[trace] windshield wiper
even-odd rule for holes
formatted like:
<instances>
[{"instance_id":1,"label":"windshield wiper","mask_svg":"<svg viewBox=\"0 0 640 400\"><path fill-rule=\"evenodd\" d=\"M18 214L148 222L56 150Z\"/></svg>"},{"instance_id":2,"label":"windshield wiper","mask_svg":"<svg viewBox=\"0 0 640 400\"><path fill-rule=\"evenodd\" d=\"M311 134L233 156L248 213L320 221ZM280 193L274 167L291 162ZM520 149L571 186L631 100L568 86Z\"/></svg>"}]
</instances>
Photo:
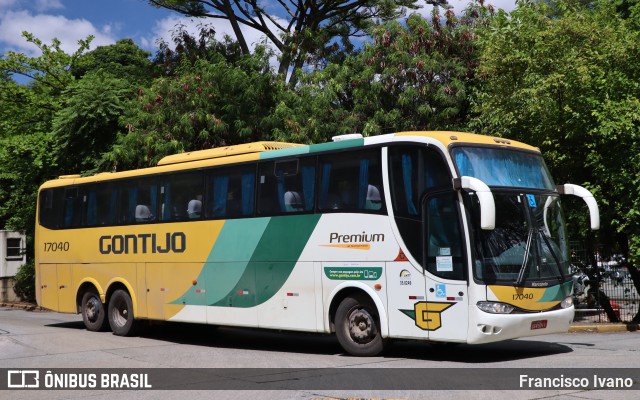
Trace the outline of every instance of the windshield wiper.
<instances>
[{"instance_id":1,"label":"windshield wiper","mask_svg":"<svg viewBox=\"0 0 640 400\"><path fill-rule=\"evenodd\" d=\"M523 282L526 269L528 262L531 246L533 239L533 229L529 229L528 232L527 239L525 247L525 253L523 259L523 263L520 269L517 280L515 282L515 286L521 286Z\"/></svg>"},{"instance_id":2,"label":"windshield wiper","mask_svg":"<svg viewBox=\"0 0 640 400\"><path fill-rule=\"evenodd\" d=\"M561 267L560 261L549 240L543 230L539 230L539 234L542 238L548 249L557 267L559 273L558 278L560 282L564 282L565 280L565 276L562 270L562 265Z\"/></svg>"}]
</instances>

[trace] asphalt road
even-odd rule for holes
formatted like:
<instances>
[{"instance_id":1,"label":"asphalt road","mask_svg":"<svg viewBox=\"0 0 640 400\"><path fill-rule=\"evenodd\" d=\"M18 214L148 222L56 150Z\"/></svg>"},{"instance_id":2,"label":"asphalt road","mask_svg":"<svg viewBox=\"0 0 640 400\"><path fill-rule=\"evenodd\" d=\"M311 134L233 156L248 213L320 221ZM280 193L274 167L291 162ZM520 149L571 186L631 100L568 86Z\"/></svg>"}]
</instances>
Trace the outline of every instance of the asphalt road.
<instances>
[{"instance_id":1,"label":"asphalt road","mask_svg":"<svg viewBox=\"0 0 640 400\"><path fill-rule=\"evenodd\" d=\"M337 368L370 368L379 373L383 367L403 371L451 371L463 380L474 378L464 371L478 374L498 368L514 371L541 368L553 368L560 373L576 368L626 368L625 373L633 372L634 388L640 388L640 332L592 333L571 333L513 340L495 344L446 346L411 341L395 342L381 357L359 358L345 355L333 336L181 324L156 324L149 327L138 337L118 337L108 332L89 332L84 329L80 316L0 308L0 368L25 370L32 369L91 368L99 370L161 368L167 369L194 368L259 368L331 371ZM368 398L454 399L458 398L491 399L538 399L559 398L582 399L624 399L639 398L640 391L618 390L496 390L490 387L477 391L448 390L444 391L397 390L349 390L345 388L320 390L305 388L286 390L245 390L241 385L231 390L153 390L37 390L0 390L0 399L73 399L78 398L105 399L122 398L139 400L165 398L198 399L223 398L314 399L337 398L341 399ZM189 389L186 384L176 389Z\"/></svg>"}]
</instances>

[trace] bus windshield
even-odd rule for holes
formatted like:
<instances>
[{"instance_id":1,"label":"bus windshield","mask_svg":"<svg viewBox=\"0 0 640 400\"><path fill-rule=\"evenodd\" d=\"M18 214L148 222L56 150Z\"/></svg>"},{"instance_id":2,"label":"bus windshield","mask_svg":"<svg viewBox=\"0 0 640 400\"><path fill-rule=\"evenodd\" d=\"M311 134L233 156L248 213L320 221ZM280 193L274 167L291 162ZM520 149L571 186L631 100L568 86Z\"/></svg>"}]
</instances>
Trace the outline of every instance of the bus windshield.
<instances>
[{"instance_id":1,"label":"bus windshield","mask_svg":"<svg viewBox=\"0 0 640 400\"><path fill-rule=\"evenodd\" d=\"M474 275L477 280L489 284L497 283L521 286L547 286L570 279L568 254L564 223L558 195L554 190L555 186L541 156L534 153L487 147L457 147L452 152L461 176L470 176L480 179L492 188L496 212L495 230L480 230L479 223L475 223L475 262ZM474 221L479 221L480 211L479 204L473 196L469 196L470 212Z\"/></svg>"},{"instance_id":2,"label":"bus windshield","mask_svg":"<svg viewBox=\"0 0 640 400\"><path fill-rule=\"evenodd\" d=\"M503 191L505 192L494 192L496 207L496 226L494 230L486 230L476 229L475 264L475 278L487 284L499 283L520 286L550 286L570 279L568 254L564 222L557 194L524 193ZM479 206L472 198L471 206L472 219L479 218Z\"/></svg>"},{"instance_id":3,"label":"bus windshield","mask_svg":"<svg viewBox=\"0 0 640 400\"><path fill-rule=\"evenodd\" d=\"M481 180L489 186L531 188L549 190L555 190L555 186L541 155L529 152L511 150L500 148L478 147L457 147L452 150L456 165L461 176L470 176Z\"/></svg>"}]
</instances>

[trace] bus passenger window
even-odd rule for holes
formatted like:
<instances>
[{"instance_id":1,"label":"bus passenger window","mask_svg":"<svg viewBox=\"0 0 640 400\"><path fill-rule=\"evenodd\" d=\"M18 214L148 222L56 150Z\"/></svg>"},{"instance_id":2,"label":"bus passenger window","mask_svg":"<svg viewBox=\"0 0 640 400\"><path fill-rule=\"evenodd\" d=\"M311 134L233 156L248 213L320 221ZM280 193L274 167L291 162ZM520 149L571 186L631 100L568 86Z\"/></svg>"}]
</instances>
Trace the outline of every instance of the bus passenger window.
<instances>
[{"instance_id":1,"label":"bus passenger window","mask_svg":"<svg viewBox=\"0 0 640 400\"><path fill-rule=\"evenodd\" d=\"M390 180L392 193L393 206L396 216L420 219L420 202L427 191L450 187L451 181L449 169L442 156L434 150L424 147L402 147L389 147Z\"/></svg>"},{"instance_id":2,"label":"bus passenger window","mask_svg":"<svg viewBox=\"0 0 640 400\"><path fill-rule=\"evenodd\" d=\"M78 188L65 189L64 211L63 226L66 228L76 227L80 226L81 222L81 215L82 199L79 199Z\"/></svg>"},{"instance_id":3,"label":"bus passenger window","mask_svg":"<svg viewBox=\"0 0 640 400\"><path fill-rule=\"evenodd\" d=\"M60 221L61 213L57 212L63 207L64 197L64 189L46 189L41 191L39 203L39 223L43 226L49 229L55 229L60 228Z\"/></svg>"},{"instance_id":4,"label":"bus passenger window","mask_svg":"<svg viewBox=\"0 0 640 400\"><path fill-rule=\"evenodd\" d=\"M208 198L205 207L205 213L207 218L236 218L253 216L254 208L255 180L255 165L247 165L239 167L216 169L211 172L207 177Z\"/></svg>"},{"instance_id":5,"label":"bus passenger window","mask_svg":"<svg viewBox=\"0 0 640 400\"><path fill-rule=\"evenodd\" d=\"M118 210L118 223L123 224L135 224L152 222L157 220L158 196L158 189L157 180L150 178L125 181L112 191L111 196L111 202L117 202L117 204L112 204L108 208L109 219L112 219L116 209Z\"/></svg>"},{"instance_id":6,"label":"bus passenger window","mask_svg":"<svg viewBox=\"0 0 640 400\"><path fill-rule=\"evenodd\" d=\"M194 200L202 202L204 189L202 172L197 172L183 173L172 175L162 182L161 189L160 217L162 221L178 221L194 219L195 215L193 211L195 208L195 203L191 203L192 210L189 203Z\"/></svg>"},{"instance_id":7,"label":"bus passenger window","mask_svg":"<svg viewBox=\"0 0 640 400\"><path fill-rule=\"evenodd\" d=\"M383 209L382 182L382 173L379 160L380 156L378 150L370 150L366 151L344 154L329 155L322 158L320 164L319 208L324 211L340 210L347 211L379 211Z\"/></svg>"},{"instance_id":8,"label":"bus passenger window","mask_svg":"<svg viewBox=\"0 0 640 400\"><path fill-rule=\"evenodd\" d=\"M261 163L259 171L259 215L272 215L309 212L314 211L315 189L315 157L307 157L298 159Z\"/></svg>"},{"instance_id":9,"label":"bus passenger window","mask_svg":"<svg viewBox=\"0 0 640 400\"><path fill-rule=\"evenodd\" d=\"M83 198L84 202L83 213L84 211L82 226L104 226L114 224L116 219L115 214L115 209L111 207L112 195L112 186L109 184L104 184L100 185L86 185L82 187Z\"/></svg>"}]
</instances>

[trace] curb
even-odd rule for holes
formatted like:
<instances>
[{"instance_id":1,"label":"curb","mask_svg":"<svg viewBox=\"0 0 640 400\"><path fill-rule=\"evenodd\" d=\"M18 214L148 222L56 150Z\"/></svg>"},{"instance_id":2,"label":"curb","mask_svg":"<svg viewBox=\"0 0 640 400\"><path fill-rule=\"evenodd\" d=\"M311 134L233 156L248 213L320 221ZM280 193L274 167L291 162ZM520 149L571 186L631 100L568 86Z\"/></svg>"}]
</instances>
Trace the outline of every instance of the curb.
<instances>
[{"instance_id":1,"label":"curb","mask_svg":"<svg viewBox=\"0 0 640 400\"><path fill-rule=\"evenodd\" d=\"M4 302L0 302L0 308L7 308L20 309L28 311L34 311L38 312L43 311L49 311L46 309L38 306L38 305L30 303L20 303Z\"/></svg>"},{"instance_id":2,"label":"curb","mask_svg":"<svg viewBox=\"0 0 640 400\"><path fill-rule=\"evenodd\" d=\"M640 330L639 324L633 323L614 323L612 324L600 324L578 325L574 325L570 326L569 331L571 333L602 333L625 332L634 332Z\"/></svg>"}]
</instances>

